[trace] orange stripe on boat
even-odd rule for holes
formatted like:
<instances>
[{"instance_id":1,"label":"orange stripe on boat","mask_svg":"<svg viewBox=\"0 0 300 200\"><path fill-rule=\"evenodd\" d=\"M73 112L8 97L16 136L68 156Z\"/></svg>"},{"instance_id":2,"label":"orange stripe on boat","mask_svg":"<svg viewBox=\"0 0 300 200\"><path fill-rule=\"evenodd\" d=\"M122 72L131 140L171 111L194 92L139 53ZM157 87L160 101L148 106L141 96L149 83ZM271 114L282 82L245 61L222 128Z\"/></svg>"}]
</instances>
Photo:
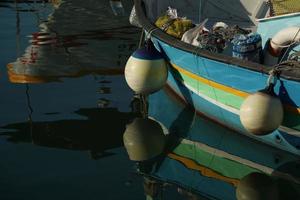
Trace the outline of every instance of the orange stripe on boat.
<instances>
[{"instance_id":1,"label":"orange stripe on boat","mask_svg":"<svg viewBox=\"0 0 300 200\"><path fill-rule=\"evenodd\" d=\"M233 94L237 96L244 97L244 98L248 96L249 94L245 92L238 90L235 89L218 83L212 81L198 76L172 63L171 64L175 69L184 74L190 77L203 83L219 89Z\"/></svg>"},{"instance_id":2,"label":"orange stripe on boat","mask_svg":"<svg viewBox=\"0 0 300 200\"><path fill-rule=\"evenodd\" d=\"M240 97L245 98L250 95L249 94L249 93L238 90L224 85L218 83L204 78L196 75L176 65L172 63L171 62L172 67L183 74L184 74L190 77L191 78L215 88L219 89L224 91L235 95ZM289 112L297 114L300 114L300 108L294 107L288 104L284 104L284 109Z\"/></svg>"},{"instance_id":3,"label":"orange stripe on boat","mask_svg":"<svg viewBox=\"0 0 300 200\"><path fill-rule=\"evenodd\" d=\"M200 165L198 164L193 160L183 157L180 156L173 153L169 153L168 156L170 158L178 161L185 165L188 168L194 170L200 171L202 175L208 177L220 180L231 184L237 187L238 183L240 182L239 179L232 178L224 176L211 169L208 168Z\"/></svg>"}]
</instances>

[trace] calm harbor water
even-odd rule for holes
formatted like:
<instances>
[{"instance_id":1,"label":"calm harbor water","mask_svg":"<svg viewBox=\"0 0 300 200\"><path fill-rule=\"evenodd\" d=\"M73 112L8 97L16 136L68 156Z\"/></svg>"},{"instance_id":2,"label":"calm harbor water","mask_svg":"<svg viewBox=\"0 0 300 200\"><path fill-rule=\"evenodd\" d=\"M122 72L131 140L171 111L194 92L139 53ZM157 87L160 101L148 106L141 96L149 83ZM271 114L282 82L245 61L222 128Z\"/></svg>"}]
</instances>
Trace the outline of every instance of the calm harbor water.
<instances>
[{"instance_id":1,"label":"calm harbor water","mask_svg":"<svg viewBox=\"0 0 300 200\"><path fill-rule=\"evenodd\" d=\"M0 141L0 200L27 199L144 199L142 182L134 173L134 166L129 160L122 143L122 137L126 124L132 117L130 105L132 94L126 84L122 72L126 59L136 47L139 30L129 26L127 16L119 17L114 15L110 8L109 1L69 1L62 4L38 3L19 3L0 1L0 64L1 68L0 77L1 88ZM8 76L7 63L13 63L15 71ZM124 7L127 15L130 11L130 1L126 1ZM41 32L45 33L46 39L34 37Z\"/></svg>"},{"instance_id":2,"label":"calm harbor water","mask_svg":"<svg viewBox=\"0 0 300 200\"><path fill-rule=\"evenodd\" d=\"M163 124L176 139L171 151L161 158L147 164L151 170L146 173L129 160L127 153L123 146L123 134L127 125L135 118L131 105L133 94L126 84L123 72L126 60L137 47L141 30L133 27L127 22L133 1L122 1L124 9L119 17L114 14L110 6L110 1L81 0L66 0L49 3L38 1L18 3L11 1L0 1L0 94L1 98L0 103L0 200L79 199L85 200L102 199L170 199L174 200L187 199L235 199L235 189L245 175L258 172L271 175L280 189L280 199L298 199L300 192L299 157L256 142L215 124L204 118L196 115L193 109L187 106L167 88L149 97L149 115Z\"/></svg>"}]
</instances>

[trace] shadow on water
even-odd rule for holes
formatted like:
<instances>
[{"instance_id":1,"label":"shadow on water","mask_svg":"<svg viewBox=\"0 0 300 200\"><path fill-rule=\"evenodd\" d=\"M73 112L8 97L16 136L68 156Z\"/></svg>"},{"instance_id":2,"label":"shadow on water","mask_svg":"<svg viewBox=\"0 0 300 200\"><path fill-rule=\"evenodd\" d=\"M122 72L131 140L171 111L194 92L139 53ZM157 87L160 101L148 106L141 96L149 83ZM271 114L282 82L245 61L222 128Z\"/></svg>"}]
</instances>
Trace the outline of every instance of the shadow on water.
<instances>
[{"instance_id":1,"label":"shadow on water","mask_svg":"<svg viewBox=\"0 0 300 200\"><path fill-rule=\"evenodd\" d=\"M45 122L27 122L11 124L2 127L0 128L5 129L9 132L2 132L0 136L7 136L7 141L15 143L25 142L47 147L64 149L89 151L92 159L98 159L111 154L105 152L107 150L123 146L123 133L125 129L125 125L135 116L130 113L124 113L120 112L115 108L110 108L102 109L92 108L90 109L81 109L74 112L77 114L88 118L85 120L64 120Z\"/></svg>"}]
</instances>

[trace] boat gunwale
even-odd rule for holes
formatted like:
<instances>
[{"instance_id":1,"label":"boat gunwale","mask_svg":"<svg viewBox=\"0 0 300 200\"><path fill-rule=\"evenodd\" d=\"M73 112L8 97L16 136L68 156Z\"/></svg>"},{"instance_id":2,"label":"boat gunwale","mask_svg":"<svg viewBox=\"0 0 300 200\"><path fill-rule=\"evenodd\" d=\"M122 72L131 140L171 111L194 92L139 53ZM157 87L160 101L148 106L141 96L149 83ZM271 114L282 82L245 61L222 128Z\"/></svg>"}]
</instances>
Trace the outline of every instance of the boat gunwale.
<instances>
[{"instance_id":1,"label":"boat gunwale","mask_svg":"<svg viewBox=\"0 0 300 200\"><path fill-rule=\"evenodd\" d=\"M153 37L171 46L184 51L198 56L228 64L234 65L234 66L269 75L270 70L274 68L273 66L264 66L264 64L257 63L249 61L243 60L229 56L213 53L206 50L201 49L190 44L184 42L166 33L159 28L154 25L146 16L145 6L144 5L143 0L134 0L134 4L137 17L139 23L145 31L146 31ZM280 76L285 79L300 82L300 76L298 77L293 74L288 74L283 71Z\"/></svg>"}]
</instances>

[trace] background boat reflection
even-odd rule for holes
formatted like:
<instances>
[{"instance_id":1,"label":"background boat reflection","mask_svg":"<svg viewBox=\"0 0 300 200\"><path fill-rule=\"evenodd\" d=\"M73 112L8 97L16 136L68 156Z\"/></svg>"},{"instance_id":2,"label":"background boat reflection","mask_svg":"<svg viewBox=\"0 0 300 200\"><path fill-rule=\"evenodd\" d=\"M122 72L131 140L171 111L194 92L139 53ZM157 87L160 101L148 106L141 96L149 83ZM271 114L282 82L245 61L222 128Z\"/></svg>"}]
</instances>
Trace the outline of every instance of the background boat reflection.
<instances>
[{"instance_id":1,"label":"background boat reflection","mask_svg":"<svg viewBox=\"0 0 300 200\"><path fill-rule=\"evenodd\" d=\"M140 31L134 27L129 25L127 17L123 16L115 16L111 10L109 2L104 3L92 0L86 1L79 1L52 1L55 7L44 6L48 7L49 17L42 18L44 9L36 13L38 23L38 31L28 35L30 45L27 46L24 53L19 52L20 56L16 61L7 65L9 78L10 81L16 83L37 83L53 81L57 81L64 77L77 77L90 74L122 74L127 58L136 47L138 42L137 33ZM132 2L128 1L124 1L124 8L128 13L131 8ZM18 17L19 25L22 23L22 18ZM39 9L43 9L39 5L33 4ZM17 37L21 36L22 32L17 32Z\"/></svg>"},{"instance_id":2,"label":"background boat reflection","mask_svg":"<svg viewBox=\"0 0 300 200\"><path fill-rule=\"evenodd\" d=\"M26 47L25 53L14 62L7 65L9 80L14 83L43 83L61 80L66 77L79 77L92 74L100 86L97 92L100 96L97 101L98 108L81 108L74 112L73 116L78 115L85 119L72 119L48 120L57 118L60 113L50 111L43 113L45 122L39 116L35 117L35 112L40 112L38 107L31 103L35 101L31 93L35 93L30 85L26 85L27 106L29 111L28 122L10 124L0 127L4 129L14 129L16 132L5 132L0 135L8 135L11 142L26 142L31 141L35 144L44 146L77 150L89 150L94 159L104 155L105 150L122 146L122 135L126 124L132 117L131 111L121 112L116 107L119 101L118 94L112 94L111 90L117 91L120 87L111 89L117 84L123 84L125 91L130 94L124 83L122 74L125 60L137 43L136 35L137 30L128 24L127 17L116 17L110 9L109 2L104 3L92 1L50 1L54 6L46 4L35 4L28 2L21 4L16 4L17 13L33 7L39 22L38 31L28 35L30 45ZM42 20L39 12L43 12L46 7L49 12L49 16ZM125 1L125 8L130 11L131 2ZM22 29L19 27L18 39L21 41ZM49 95L55 95L55 91L46 90ZM22 19L18 17L18 26L22 24ZM112 79L108 76L117 76ZM128 104L131 99L127 99Z\"/></svg>"}]
</instances>

